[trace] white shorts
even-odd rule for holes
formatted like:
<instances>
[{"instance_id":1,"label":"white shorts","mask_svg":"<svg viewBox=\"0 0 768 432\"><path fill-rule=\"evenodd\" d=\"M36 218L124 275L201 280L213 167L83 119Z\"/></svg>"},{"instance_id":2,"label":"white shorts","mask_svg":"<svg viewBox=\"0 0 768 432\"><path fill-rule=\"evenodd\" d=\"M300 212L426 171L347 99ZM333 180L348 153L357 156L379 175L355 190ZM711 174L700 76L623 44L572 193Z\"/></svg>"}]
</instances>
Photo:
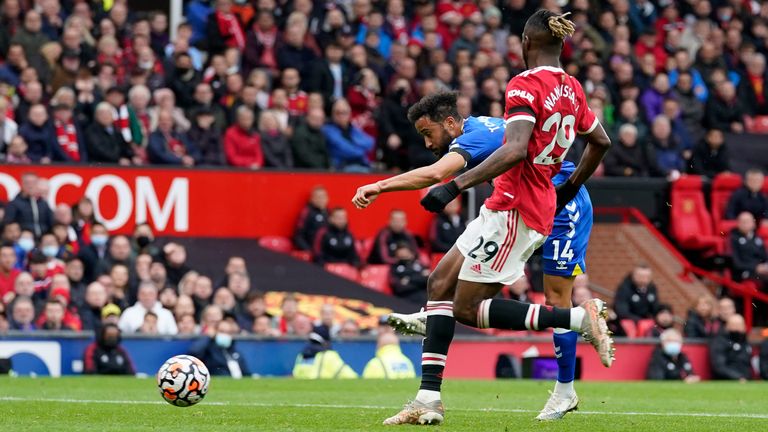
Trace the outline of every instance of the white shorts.
<instances>
[{"instance_id":1,"label":"white shorts","mask_svg":"<svg viewBox=\"0 0 768 432\"><path fill-rule=\"evenodd\" d=\"M455 244L464 257L464 261L459 274L459 279L472 282L512 284L524 274L525 264L535 250L544 243L546 236L528 228L517 210L501 211L488 210L484 204L480 210L479 216L469 224Z\"/></svg>"}]
</instances>

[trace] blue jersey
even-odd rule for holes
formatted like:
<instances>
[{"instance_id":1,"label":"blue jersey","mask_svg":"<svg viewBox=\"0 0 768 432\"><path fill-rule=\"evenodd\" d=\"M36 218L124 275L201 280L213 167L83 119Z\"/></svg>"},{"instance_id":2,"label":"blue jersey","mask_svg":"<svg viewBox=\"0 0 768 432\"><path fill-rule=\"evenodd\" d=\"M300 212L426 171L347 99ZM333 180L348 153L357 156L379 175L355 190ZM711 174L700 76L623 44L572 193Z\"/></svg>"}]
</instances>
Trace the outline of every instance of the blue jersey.
<instances>
[{"instance_id":1,"label":"blue jersey","mask_svg":"<svg viewBox=\"0 0 768 432\"><path fill-rule=\"evenodd\" d=\"M566 205L564 209L555 217L553 229L543 246L543 273L551 275L569 277L578 275L586 272L585 260L587 247L593 222L593 209L589 194L583 185L574 199ZM560 171L552 180L556 186L566 181L575 169L574 164L564 160Z\"/></svg>"},{"instance_id":2,"label":"blue jersey","mask_svg":"<svg viewBox=\"0 0 768 432\"><path fill-rule=\"evenodd\" d=\"M458 152L465 160L466 164L466 168L472 168L480 163L488 157L504 143L505 125L504 119L484 116L476 117L470 116L464 120L463 133L452 141L449 147L449 152Z\"/></svg>"}]
</instances>

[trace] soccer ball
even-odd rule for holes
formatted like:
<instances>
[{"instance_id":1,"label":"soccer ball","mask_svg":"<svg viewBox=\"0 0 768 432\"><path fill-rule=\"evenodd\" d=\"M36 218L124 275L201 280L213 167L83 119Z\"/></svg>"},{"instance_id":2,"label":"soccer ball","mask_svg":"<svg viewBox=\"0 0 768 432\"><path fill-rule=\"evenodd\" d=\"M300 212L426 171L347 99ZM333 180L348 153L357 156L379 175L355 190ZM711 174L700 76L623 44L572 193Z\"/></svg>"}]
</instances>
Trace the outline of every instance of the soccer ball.
<instances>
[{"instance_id":1,"label":"soccer ball","mask_svg":"<svg viewBox=\"0 0 768 432\"><path fill-rule=\"evenodd\" d=\"M174 406L185 407L193 405L201 401L207 393L210 380L210 374L204 363L195 357L188 355L178 355L169 359L162 365L157 374L158 387L163 399Z\"/></svg>"}]
</instances>

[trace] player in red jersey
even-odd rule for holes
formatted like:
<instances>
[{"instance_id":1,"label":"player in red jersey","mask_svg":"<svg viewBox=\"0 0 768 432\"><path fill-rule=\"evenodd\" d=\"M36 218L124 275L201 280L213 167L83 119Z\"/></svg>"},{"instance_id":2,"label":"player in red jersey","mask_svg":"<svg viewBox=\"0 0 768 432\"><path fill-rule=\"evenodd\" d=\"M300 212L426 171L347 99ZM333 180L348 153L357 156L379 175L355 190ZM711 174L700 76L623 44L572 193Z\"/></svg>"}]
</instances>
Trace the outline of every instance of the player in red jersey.
<instances>
[{"instance_id":1,"label":"player in red jersey","mask_svg":"<svg viewBox=\"0 0 768 432\"><path fill-rule=\"evenodd\" d=\"M523 330L538 330L556 327L579 331L592 343L606 367L613 361L613 343L607 330L604 302L593 299L576 308L564 309L492 298L505 285L512 284L523 275L525 262L551 231L556 209L567 204L596 169L610 145L610 140L588 106L580 83L561 69L559 61L564 39L574 32L573 24L563 16L541 9L528 19L523 35L523 57L529 69L512 79L507 87L505 144L481 164L459 176L452 182L432 189L421 202L428 211L439 212L463 190L495 177L495 190L481 210L478 218L470 224L454 246L442 260L435 271L444 282L456 279L444 275L457 275L458 281L453 298L445 295L453 287L430 286L422 364L422 383L415 400L396 415L385 420L384 424L434 424L443 422L444 414L440 393L443 371L456 320L472 327ZM551 179L559 170L561 164L577 133L586 134L587 146L581 161L569 179L555 191Z\"/></svg>"}]
</instances>

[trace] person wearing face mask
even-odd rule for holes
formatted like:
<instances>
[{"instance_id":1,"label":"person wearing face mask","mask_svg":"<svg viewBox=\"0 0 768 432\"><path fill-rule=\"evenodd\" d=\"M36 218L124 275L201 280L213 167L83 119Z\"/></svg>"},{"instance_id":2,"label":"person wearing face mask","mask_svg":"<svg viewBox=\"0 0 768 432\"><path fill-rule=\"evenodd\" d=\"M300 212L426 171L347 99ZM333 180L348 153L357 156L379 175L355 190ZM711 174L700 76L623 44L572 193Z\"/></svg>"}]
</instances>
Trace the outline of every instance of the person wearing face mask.
<instances>
[{"instance_id":1,"label":"person wearing face mask","mask_svg":"<svg viewBox=\"0 0 768 432\"><path fill-rule=\"evenodd\" d=\"M79 252L79 257L83 263L84 267L84 275L83 280L86 284L95 280L96 276L96 270L101 262L108 258L108 246L109 235L105 226L98 222L94 222L91 227L90 240L90 244L83 246Z\"/></svg>"},{"instance_id":2,"label":"person wearing face mask","mask_svg":"<svg viewBox=\"0 0 768 432\"><path fill-rule=\"evenodd\" d=\"M683 380L687 383L698 382L701 378L694 373L691 363L685 353L682 352L683 340L682 336L676 329L667 329L662 332L660 336L660 343L654 350L646 372L646 379L651 380Z\"/></svg>"},{"instance_id":3,"label":"person wearing face mask","mask_svg":"<svg viewBox=\"0 0 768 432\"><path fill-rule=\"evenodd\" d=\"M97 333L96 340L87 347L84 354L84 374L91 374L118 375L131 375L135 374L135 369L132 361L127 351L120 345L121 339L121 332L117 325L109 323L104 325Z\"/></svg>"},{"instance_id":4,"label":"person wearing face mask","mask_svg":"<svg viewBox=\"0 0 768 432\"><path fill-rule=\"evenodd\" d=\"M734 314L727 319L725 326L725 332L717 335L710 343L710 359L713 379L736 380L744 383L752 377L751 358L752 349L747 340L746 333L746 325L743 317L738 314Z\"/></svg>"},{"instance_id":5,"label":"person wearing face mask","mask_svg":"<svg viewBox=\"0 0 768 432\"><path fill-rule=\"evenodd\" d=\"M250 375L249 370L243 355L238 352L236 348L236 343L232 337L237 334L239 330L238 326L232 318L227 318L217 323L214 336L204 336L197 340L190 348L190 354L198 358L205 364L212 375L222 375L231 377L237 379Z\"/></svg>"}]
</instances>

